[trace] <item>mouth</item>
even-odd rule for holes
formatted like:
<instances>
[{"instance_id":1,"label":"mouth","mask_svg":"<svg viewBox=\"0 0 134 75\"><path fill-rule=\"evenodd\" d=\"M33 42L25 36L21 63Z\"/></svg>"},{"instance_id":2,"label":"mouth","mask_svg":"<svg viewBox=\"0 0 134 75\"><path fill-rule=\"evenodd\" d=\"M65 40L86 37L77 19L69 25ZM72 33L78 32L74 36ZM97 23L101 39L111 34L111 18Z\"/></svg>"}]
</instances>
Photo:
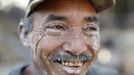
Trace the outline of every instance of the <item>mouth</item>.
<instances>
[{"instance_id":1,"label":"mouth","mask_svg":"<svg viewBox=\"0 0 134 75\"><path fill-rule=\"evenodd\" d=\"M64 66L69 67L73 67L78 68L76 67L80 67L85 63L82 61L57 61L59 60L56 61L54 62Z\"/></svg>"},{"instance_id":2,"label":"mouth","mask_svg":"<svg viewBox=\"0 0 134 75\"><path fill-rule=\"evenodd\" d=\"M63 66L70 67L75 67L75 68L83 66L83 64L91 60L88 60L92 58L88 57L79 57L65 56L51 56L50 58L49 56L49 61L54 62L52 63L57 63Z\"/></svg>"},{"instance_id":3,"label":"mouth","mask_svg":"<svg viewBox=\"0 0 134 75\"><path fill-rule=\"evenodd\" d=\"M75 56L70 54L65 53L63 54L59 53L61 54L56 54L49 56L48 60L53 63L57 65L63 69L66 73L71 74L80 74L82 70L82 68L87 67L85 65L92 60L93 57L91 56L93 55L85 54L79 56Z\"/></svg>"},{"instance_id":4,"label":"mouth","mask_svg":"<svg viewBox=\"0 0 134 75\"><path fill-rule=\"evenodd\" d=\"M68 60L64 61L59 59L52 61L51 62L56 64L63 69L63 71L69 74L80 74L84 65L89 61L80 61L80 60L68 61L70 60L66 61Z\"/></svg>"},{"instance_id":5,"label":"mouth","mask_svg":"<svg viewBox=\"0 0 134 75\"><path fill-rule=\"evenodd\" d=\"M54 63L58 64L66 73L71 74L80 74L82 69L82 65L83 67L86 62L80 61L55 61Z\"/></svg>"}]
</instances>

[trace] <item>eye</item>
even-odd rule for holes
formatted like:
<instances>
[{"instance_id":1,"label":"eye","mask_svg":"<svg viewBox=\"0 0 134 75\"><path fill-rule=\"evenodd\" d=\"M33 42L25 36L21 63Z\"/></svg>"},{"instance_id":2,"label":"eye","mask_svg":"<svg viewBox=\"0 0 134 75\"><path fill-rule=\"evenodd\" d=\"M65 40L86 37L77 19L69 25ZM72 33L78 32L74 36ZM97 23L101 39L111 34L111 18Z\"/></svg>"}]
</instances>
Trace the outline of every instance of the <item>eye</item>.
<instances>
[{"instance_id":1,"label":"eye","mask_svg":"<svg viewBox=\"0 0 134 75\"><path fill-rule=\"evenodd\" d=\"M94 31L98 30L94 27L91 26L84 29L87 31Z\"/></svg>"},{"instance_id":2,"label":"eye","mask_svg":"<svg viewBox=\"0 0 134 75\"><path fill-rule=\"evenodd\" d=\"M97 26L90 24L87 25L83 27L85 28L83 28L85 32L86 31L97 31L98 30Z\"/></svg>"},{"instance_id":3,"label":"eye","mask_svg":"<svg viewBox=\"0 0 134 75\"><path fill-rule=\"evenodd\" d=\"M65 32L67 28L66 27L63 23L51 23L50 25L49 23L45 29L47 34L50 35L55 36L59 36L63 34L65 33L63 32Z\"/></svg>"},{"instance_id":4,"label":"eye","mask_svg":"<svg viewBox=\"0 0 134 75\"><path fill-rule=\"evenodd\" d=\"M53 24L46 27L50 29L61 30L65 30L65 27L64 29L63 24Z\"/></svg>"}]
</instances>

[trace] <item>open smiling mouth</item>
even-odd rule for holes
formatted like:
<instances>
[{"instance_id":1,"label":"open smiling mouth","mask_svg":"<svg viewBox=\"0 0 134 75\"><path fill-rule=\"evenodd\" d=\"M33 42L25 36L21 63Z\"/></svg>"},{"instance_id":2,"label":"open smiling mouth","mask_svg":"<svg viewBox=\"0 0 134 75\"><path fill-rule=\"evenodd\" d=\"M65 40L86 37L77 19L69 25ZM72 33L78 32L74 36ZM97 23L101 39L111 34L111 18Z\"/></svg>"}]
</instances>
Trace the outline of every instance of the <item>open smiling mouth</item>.
<instances>
[{"instance_id":1,"label":"open smiling mouth","mask_svg":"<svg viewBox=\"0 0 134 75\"><path fill-rule=\"evenodd\" d=\"M55 54L49 56L48 59L50 62L58 64L56 63L60 64L59 65L66 73L71 74L79 74L82 70L82 68L84 65L85 64L92 61L93 57L93 55L91 54L84 53L78 56L70 54L71 53L63 52L59 52Z\"/></svg>"},{"instance_id":2,"label":"open smiling mouth","mask_svg":"<svg viewBox=\"0 0 134 75\"><path fill-rule=\"evenodd\" d=\"M49 58L49 61L53 62L51 63L56 63L57 64L58 62L59 65L66 73L71 74L80 74L82 70L82 68L84 65L85 64L90 61L92 60L92 55L86 54L85 54L78 56L73 55L64 53L64 54L59 53L61 54L56 54L49 56L48 60Z\"/></svg>"},{"instance_id":3,"label":"open smiling mouth","mask_svg":"<svg viewBox=\"0 0 134 75\"><path fill-rule=\"evenodd\" d=\"M57 54L51 55L49 58L49 60L55 63L57 63L63 66L70 67L75 67L75 68L83 66L83 63L84 65L87 61L88 62L92 60L92 55L86 54L84 54L77 56L67 53L59 53Z\"/></svg>"},{"instance_id":4,"label":"open smiling mouth","mask_svg":"<svg viewBox=\"0 0 134 75\"><path fill-rule=\"evenodd\" d=\"M80 67L85 63L82 61L57 61L59 60L53 62L58 63L64 66L71 67L76 67L74 68Z\"/></svg>"}]
</instances>

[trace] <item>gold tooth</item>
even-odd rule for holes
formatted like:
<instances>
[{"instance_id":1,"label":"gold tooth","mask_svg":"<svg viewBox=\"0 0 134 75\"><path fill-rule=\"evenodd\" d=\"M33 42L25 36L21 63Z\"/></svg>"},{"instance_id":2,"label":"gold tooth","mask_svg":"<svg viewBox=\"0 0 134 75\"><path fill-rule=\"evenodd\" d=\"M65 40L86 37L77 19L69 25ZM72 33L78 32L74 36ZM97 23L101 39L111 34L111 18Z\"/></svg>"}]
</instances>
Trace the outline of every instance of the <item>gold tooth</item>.
<instances>
[{"instance_id":1,"label":"gold tooth","mask_svg":"<svg viewBox=\"0 0 134 75\"><path fill-rule=\"evenodd\" d=\"M75 66L79 67L83 65L83 62L78 61L74 62L62 61L62 65L67 66Z\"/></svg>"},{"instance_id":2,"label":"gold tooth","mask_svg":"<svg viewBox=\"0 0 134 75\"><path fill-rule=\"evenodd\" d=\"M78 66L80 66L80 62L78 62Z\"/></svg>"},{"instance_id":3,"label":"gold tooth","mask_svg":"<svg viewBox=\"0 0 134 75\"><path fill-rule=\"evenodd\" d=\"M82 66L83 63L81 62L75 62L74 61L73 66Z\"/></svg>"},{"instance_id":4,"label":"gold tooth","mask_svg":"<svg viewBox=\"0 0 134 75\"><path fill-rule=\"evenodd\" d=\"M82 66L82 64L83 63L79 62L79 66Z\"/></svg>"},{"instance_id":5,"label":"gold tooth","mask_svg":"<svg viewBox=\"0 0 134 75\"><path fill-rule=\"evenodd\" d=\"M81 62L79 62L79 67L81 64Z\"/></svg>"},{"instance_id":6,"label":"gold tooth","mask_svg":"<svg viewBox=\"0 0 134 75\"><path fill-rule=\"evenodd\" d=\"M76 66L76 64L77 63L73 62L73 66Z\"/></svg>"},{"instance_id":7,"label":"gold tooth","mask_svg":"<svg viewBox=\"0 0 134 75\"><path fill-rule=\"evenodd\" d=\"M80 62L78 62L78 66L80 66Z\"/></svg>"},{"instance_id":8,"label":"gold tooth","mask_svg":"<svg viewBox=\"0 0 134 75\"><path fill-rule=\"evenodd\" d=\"M74 62L74 66L78 66L80 64L78 62Z\"/></svg>"},{"instance_id":9,"label":"gold tooth","mask_svg":"<svg viewBox=\"0 0 134 75\"><path fill-rule=\"evenodd\" d=\"M77 66L79 66L79 62L77 62Z\"/></svg>"},{"instance_id":10,"label":"gold tooth","mask_svg":"<svg viewBox=\"0 0 134 75\"><path fill-rule=\"evenodd\" d=\"M67 62L67 67L69 64L69 62Z\"/></svg>"}]
</instances>

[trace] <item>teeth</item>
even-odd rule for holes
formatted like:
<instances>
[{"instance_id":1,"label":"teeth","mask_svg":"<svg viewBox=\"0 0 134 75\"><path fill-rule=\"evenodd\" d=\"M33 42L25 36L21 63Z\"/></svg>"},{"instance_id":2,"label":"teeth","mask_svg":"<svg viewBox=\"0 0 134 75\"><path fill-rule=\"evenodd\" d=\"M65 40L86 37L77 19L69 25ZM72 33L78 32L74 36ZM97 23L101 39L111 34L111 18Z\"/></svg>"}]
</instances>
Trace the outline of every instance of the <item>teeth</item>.
<instances>
[{"instance_id":1,"label":"teeth","mask_svg":"<svg viewBox=\"0 0 134 75\"><path fill-rule=\"evenodd\" d=\"M76 62L75 61L74 66L78 66L79 64L80 63Z\"/></svg>"},{"instance_id":2,"label":"teeth","mask_svg":"<svg viewBox=\"0 0 134 75\"><path fill-rule=\"evenodd\" d=\"M79 66L82 66L83 63L81 62L79 62Z\"/></svg>"},{"instance_id":3,"label":"teeth","mask_svg":"<svg viewBox=\"0 0 134 75\"><path fill-rule=\"evenodd\" d=\"M72 62L62 61L62 65L72 67L79 67L83 65L83 62Z\"/></svg>"}]
</instances>

